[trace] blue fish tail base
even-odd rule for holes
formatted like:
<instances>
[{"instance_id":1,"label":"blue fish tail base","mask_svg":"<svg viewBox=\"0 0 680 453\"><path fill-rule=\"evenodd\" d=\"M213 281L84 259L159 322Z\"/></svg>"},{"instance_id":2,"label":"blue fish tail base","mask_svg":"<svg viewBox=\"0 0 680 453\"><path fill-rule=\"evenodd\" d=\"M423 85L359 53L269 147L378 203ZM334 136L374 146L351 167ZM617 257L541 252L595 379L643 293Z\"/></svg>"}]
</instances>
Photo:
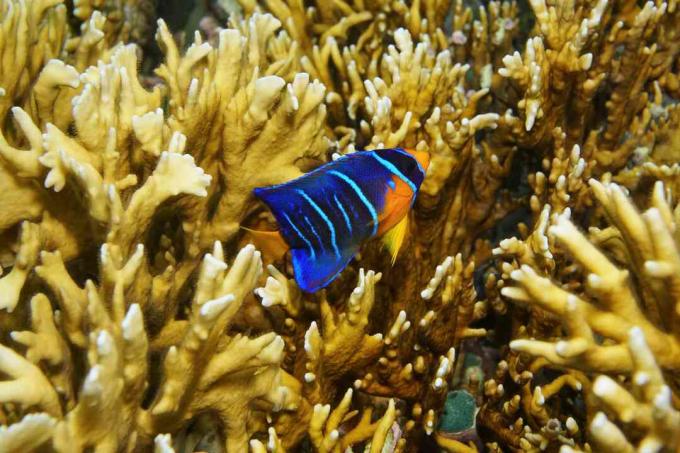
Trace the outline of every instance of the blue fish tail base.
<instances>
[{"instance_id":1,"label":"blue fish tail base","mask_svg":"<svg viewBox=\"0 0 680 453\"><path fill-rule=\"evenodd\" d=\"M312 293L327 286L338 276L351 260L356 252L356 250L346 250L339 259L335 255L327 254L320 256L312 257L307 249L292 249L292 260L297 283L301 290L308 293Z\"/></svg>"}]
</instances>

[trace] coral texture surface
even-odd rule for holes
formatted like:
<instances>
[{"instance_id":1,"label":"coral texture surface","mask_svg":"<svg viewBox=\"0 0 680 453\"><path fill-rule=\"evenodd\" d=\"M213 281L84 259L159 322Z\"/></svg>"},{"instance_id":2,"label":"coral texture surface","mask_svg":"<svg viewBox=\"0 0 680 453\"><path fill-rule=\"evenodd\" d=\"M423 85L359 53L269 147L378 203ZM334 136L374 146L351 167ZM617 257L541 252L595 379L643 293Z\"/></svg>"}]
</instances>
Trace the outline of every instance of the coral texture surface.
<instances>
[{"instance_id":1,"label":"coral texture surface","mask_svg":"<svg viewBox=\"0 0 680 453\"><path fill-rule=\"evenodd\" d=\"M455 0L198 0L0 0L0 452L214 452L536 452L680 452L680 2L673 0ZM289 256L255 245L253 230L277 230L274 215L253 194L253 189L288 182L346 154L396 146L429 153L430 165L408 217L408 233L395 263L378 241L369 241L332 284L313 294L299 290Z\"/></svg>"}]
</instances>

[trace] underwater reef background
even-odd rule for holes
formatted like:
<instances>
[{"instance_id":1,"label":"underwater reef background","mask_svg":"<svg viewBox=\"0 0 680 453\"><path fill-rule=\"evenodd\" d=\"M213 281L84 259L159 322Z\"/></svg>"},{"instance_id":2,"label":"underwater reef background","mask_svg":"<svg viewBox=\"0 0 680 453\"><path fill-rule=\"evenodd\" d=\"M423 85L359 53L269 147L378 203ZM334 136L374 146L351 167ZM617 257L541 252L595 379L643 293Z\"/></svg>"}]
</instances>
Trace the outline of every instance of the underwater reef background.
<instances>
[{"instance_id":1,"label":"underwater reef background","mask_svg":"<svg viewBox=\"0 0 680 453\"><path fill-rule=\"evenodd\" d=\"M0 453L9 452L419 452L680 452L680 5L678 1L572 0L484 1L399 0L0 0ZM252 194L253 188L287 182L341 154L400 146L430 152L431 162L410 217L410 231L395 264L377 241L372 241L329 287L314 294L300 292L288 259L277 259L251 245L245 228L277 229L272 215Z\"/></svg>"}]
</instances>

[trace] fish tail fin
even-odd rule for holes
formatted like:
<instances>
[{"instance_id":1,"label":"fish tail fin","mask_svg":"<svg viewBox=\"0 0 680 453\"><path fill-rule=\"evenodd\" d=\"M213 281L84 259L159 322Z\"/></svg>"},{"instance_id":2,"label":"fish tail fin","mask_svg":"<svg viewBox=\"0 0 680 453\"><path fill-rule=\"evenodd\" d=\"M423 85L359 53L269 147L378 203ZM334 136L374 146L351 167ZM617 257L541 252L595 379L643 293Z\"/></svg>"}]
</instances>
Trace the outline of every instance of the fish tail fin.
<instances>
[{"instance_id":1,"label":"fish tail fin","mask_svg":"<svg viewBox=\"0 0 680 453\"><path fill-rule=\"evenodd\" d=\"M382 240L392 257L392 265L394 265L399 251L404 241L404 239L408 230L408 215L406 215L399 223L392 228L383 236Z\"/></svg>"},{"instance_id":2,"label":"fish tail fin","mask_svg":"<svg viewBox=\"0 0 680 453\"><path fill-rule=\"evenodd\" d=\"M267 231L255 230L241 226L241 229L245 230L246 234L250 239L255 247L267 256L271 257L272 260L276 261L281 260L290 248L281 235L280 231Z\"/></svg>"}]
</instances>

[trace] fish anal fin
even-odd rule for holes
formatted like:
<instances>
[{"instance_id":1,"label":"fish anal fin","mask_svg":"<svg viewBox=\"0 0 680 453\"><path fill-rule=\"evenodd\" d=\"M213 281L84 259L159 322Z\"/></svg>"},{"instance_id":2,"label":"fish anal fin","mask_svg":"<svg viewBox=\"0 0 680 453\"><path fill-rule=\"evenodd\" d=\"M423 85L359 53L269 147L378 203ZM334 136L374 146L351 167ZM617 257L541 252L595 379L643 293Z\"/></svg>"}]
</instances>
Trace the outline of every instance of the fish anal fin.
<instances>
[{"instance_id":1,"label":"fish anal fin","mask_svg":"<svg viewBox=\"0 0 680 453\"><path fill-rule=\"evenodd\" d=\"M281 235L280 231L263 231L250 229L245 227L240 227L247 232L246 233L253 245L265 255L275 261L281 260L290 248Z\"/></svg>"},{"instance_id":2,"label":"fish anal fin","mask_svg":"<svg viewBox=\"0 0 680 453\"><path fill-rule=\"evenodd\" d=\"M386 232L382 239L382 240L392 257L392 264L394 264L398 253L404 241L404 239L408 230L408 215L405 215L395 226Z\"/></svg>"}]
</instances>

